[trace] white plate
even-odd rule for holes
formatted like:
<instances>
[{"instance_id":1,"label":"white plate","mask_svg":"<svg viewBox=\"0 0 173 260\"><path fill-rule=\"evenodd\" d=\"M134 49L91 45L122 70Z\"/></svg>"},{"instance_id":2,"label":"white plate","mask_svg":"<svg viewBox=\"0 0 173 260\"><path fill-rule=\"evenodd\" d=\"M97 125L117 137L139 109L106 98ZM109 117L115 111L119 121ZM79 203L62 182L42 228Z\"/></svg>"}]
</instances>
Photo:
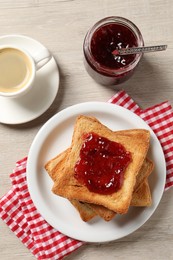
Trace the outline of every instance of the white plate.
<instances>
[{"instance_id":1,"label":"white plate","mask_svg":"<svg viewBox=\"0 0 173 260\"><path fill-rule=\"evenodd\" d=\"M112 104L100 102L87 102L72 106L60 112L51 118L40 130L36 136L31 146L28 157L27 176L28 187L33 201L38 210L48 223L61 232L73 238L84 241L91 242L105 242L115 240L123 237L133 232L143 225L150 217L158 206L164 190L166 171L165 161L161 146L156 136L147 124L140 118L128 110L119 106ZM136 208L131 207L127 215L117 216L111 221L106 222L98 218L95 219L89 223L83 222L80 218L77 211L73 207L68 200L55 195L51 191L53 183L44 169L45 163L53 157L65 149L70 146L75 119L79 114L90 115L94 116L111 129L114 130L138 128L142 128L150 130L151 134L151 145L149 157L155 162L155 169L151 176L150 181L151 190L153 202L152 206L147 208Z\"/></svg>"},{"instance_id":2,"label":"white plate","mask_svg":"<svg viewBox=\"0 0 173 260\"><path fill-rule=\"evenodd\" d=\"M57 94L59 87L59 73L57 65L53 56L52 59L42 68L37 72L36 77L33 88L24 96L17 98L10 98L0 97L0 122L7 124L19 124L27 122L32 120L38 117L46 111L50 106L54 100ZM21 35L8 35L0 37L0 44L5 45L12 45L17 47L21 47L25 49L30 53L38 52L40 49L44 47L41 43L29 37Z\"/></svg>"}]
</instances>

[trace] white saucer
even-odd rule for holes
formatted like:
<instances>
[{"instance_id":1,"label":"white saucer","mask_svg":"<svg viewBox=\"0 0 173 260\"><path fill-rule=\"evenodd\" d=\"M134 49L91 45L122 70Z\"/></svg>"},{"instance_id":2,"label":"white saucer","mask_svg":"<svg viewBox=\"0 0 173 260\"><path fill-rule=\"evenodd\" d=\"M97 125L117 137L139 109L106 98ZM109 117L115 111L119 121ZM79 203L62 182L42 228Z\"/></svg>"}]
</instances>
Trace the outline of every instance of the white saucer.
<instances>
[{"instance_id":1,"label":"white saucer","mask_svg":"<svg viewBox=\"0 0 173 260\"><path fill-rule=\"evenodd\" d=\"M57 65L53 56L52 59L42 68L37 72L35 82L33 88L24 96L17 98L10 98L0 97L0 122L7 124L19 124L23 123L28 122L38 117L46 111L50 106L53 102L57 94L59 87L59 73ZM29 52L31 53L39 51L44 46L40 43L32 38L21 35L8 35L0 37L0 44L12 44L13 46L25 48Z\"/></svg>"}]
</instances>

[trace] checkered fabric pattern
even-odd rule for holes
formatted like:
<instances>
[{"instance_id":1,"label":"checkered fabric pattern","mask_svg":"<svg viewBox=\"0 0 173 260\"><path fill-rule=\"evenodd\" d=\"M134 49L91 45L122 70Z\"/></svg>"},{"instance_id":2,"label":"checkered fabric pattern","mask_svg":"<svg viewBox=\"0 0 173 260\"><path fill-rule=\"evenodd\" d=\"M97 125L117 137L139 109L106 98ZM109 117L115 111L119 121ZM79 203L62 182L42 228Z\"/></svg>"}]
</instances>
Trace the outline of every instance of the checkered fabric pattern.
<instances>
[{"instance_id":1,"label":"checkered fabric pattern","mask_svg":"<svg viewBox=\"0 0 173 260\"><path fill-rule=\"evenodd\" d=\"M166 190L172 186L173 186L173 111L170 103L168 102L164 102L160 104L156 105L153 106L144 110L141 109L125 91L120 91L109 100L108 102L122 106L130 110L135 113L143 119L152 129L156 135L159 140L163 150L165 157L167 171L165 189Z\"/></svg>"},{"instance_id":2,"label":"checkered fabric pattern","mask_svg":"<svg viewBox=\"0 0 173 260\"><path fill-rule=\"evenodd\" d=\"M10 176L12 183L12 187L10 191L1 199L0 204L0 216L15 234L26 246L35 255L37 259L48 259L53 260L62 259L62 258L75 250L83 244L82 242L72 239L64 235L49 225L38 212L33 203L29 194L27 185L26 180L26 169L27 157L17 162L16 167L13 172Z\"/></svg>"},{"instance_id":3,"label":"checkered fabric pattern","mask_svg":"<svg viewBox=\"0 0 173 260\"><path fill-rule=\"evenodd\" d=\"M33 203L29 194L26 179L26 168L27 158L24 158L16 163L16 167L10 177L12 183L12 187L7 194L2 197L0 201L0 216L15 234L35 256L38 259L45 259L54 260L61 259L83 245L83 242L72 239L59 232L49 225L38 212ZM156 134L162 146L164 152L167 168L167 175L165 189L167 189L173 186L173 112L169 102L165 102L147 109L143 111L124 91L120 91L109 100L108 102L122 106L132 111L137 114L147 122Z\"/></svg>"}]
</instances>

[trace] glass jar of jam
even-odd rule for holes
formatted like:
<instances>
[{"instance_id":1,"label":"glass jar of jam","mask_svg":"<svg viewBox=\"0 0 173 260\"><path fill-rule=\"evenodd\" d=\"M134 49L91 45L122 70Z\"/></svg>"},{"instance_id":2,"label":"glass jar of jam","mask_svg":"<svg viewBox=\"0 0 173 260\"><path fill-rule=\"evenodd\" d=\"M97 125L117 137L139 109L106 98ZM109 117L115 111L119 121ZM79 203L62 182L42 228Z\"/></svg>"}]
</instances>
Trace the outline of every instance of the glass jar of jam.
<instances>
[{"instance_id":1,"label":"glass jar of jam","mask_svg":"<svg viewBox=\"0 0 173 260\"><path fill-rule=\"evenodd\" d=\"M84 52L84 63L87 71L92 78L99 83L103 85L114 85L122 83L130 77L134 71L142 56L142 54L128 55L113 55L112 52L117 49L135 47L139 47L144 46L143 38L138 28L130 21L124 18L120 17L111 16L103 19L97 22L88 32L84 40L83 50Z\"/></svg>"}]
</instances>

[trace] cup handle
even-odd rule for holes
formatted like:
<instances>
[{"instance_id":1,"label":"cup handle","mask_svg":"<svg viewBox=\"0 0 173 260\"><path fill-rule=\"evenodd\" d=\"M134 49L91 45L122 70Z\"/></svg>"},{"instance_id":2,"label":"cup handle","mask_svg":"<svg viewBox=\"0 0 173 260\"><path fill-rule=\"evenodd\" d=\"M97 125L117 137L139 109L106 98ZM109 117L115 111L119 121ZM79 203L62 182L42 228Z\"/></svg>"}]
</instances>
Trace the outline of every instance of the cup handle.
<instances>
[{"instance_id":1,"label":"cup handle","mask_svg":"<svg viewBox=\"0 0 173 260\"><path fill-rule=\"evenodd\" d=\"M36 70L38 70L48 63L52 57L52 56L48 50L49 49L43 48L42 50L32 56L34 60L36 68Z\"/></svg>"}]
</instances>

